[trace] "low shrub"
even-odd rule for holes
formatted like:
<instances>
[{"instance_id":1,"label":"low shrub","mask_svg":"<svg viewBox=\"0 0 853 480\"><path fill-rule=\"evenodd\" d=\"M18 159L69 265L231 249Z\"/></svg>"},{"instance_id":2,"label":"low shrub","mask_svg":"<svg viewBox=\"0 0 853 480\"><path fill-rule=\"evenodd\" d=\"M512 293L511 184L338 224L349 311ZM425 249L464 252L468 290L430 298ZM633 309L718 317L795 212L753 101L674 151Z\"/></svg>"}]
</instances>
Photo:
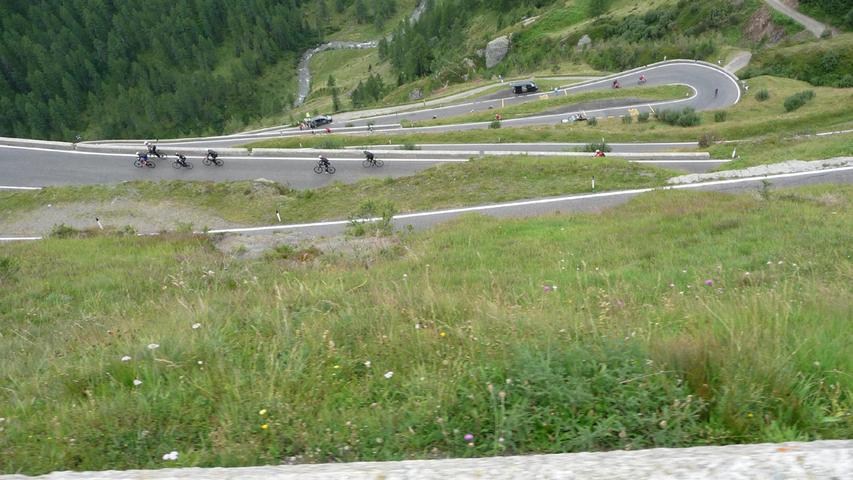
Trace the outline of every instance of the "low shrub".
<instances>
[{"instance_id":1,"label":"low shrub","mask_svg":"<svg viewBox=\"0 0 853 480\"><path fill-rule=\"evenodd\" d=\"M501 128L501 121L497 120L495 120L491 122L489 126L490 129L497 129Z\"/></svg>"},{"instance_id":2,"label":"low shrub","mask_svg":"<svg viewBox=\"0 0 853 480\"><path fill-rule=\"evenodd\" d=\"M629 125L633 123L633 117L629 115L628 115L620 117L623 124Z\"/></svg>"},{"instance_id":3,"label":"low shrub","mask_svg":"<svg viewBox=\"0 0 853 480\"><path fill-rule=\"evenodd\" d=\"M714 115L714 120L719 123L724 122L727 120L727 112L725 111L716 111Z\"/></svg>"},{"instance_id":4,"label":"low shrub","mask_svg":"<svg viewBox=\"0 0 853 480\"><path fill-rule=\"evenodd\" d=\"M58 238L70 238L78 236L81 232L74 228L63 223L52 226L48 236Z\"/></svg>"},{"instance_id":5,"label":"low shrub","mask_svg":"<svg viewBox=\"0 0 853 480\"><path fill-rule=\"evenodd\" d=\"M583 147L582 151L589 152L594 152L598 150L605 152L611 152L613 148L604 142L600 143L592 143L588 144Z\"/></svg>"},{"instance_id":6,"label":"low shrub","mask_svg":"<svg viewBox=\"0 0 853 480\"><path fill-rule=\"evenodd\" d=\"M659 120L673 126L690 127L699 125L701 123L701 119L694 109L689 107L687 107L682 110L667 110L659 111L656 115Z\"/></svg>"},{"instance_id":7,"label":"low shrub","mask_svg":"<svg viewBox=\"0 0 853 480\"><path fill-rule=\"evenodd\" d=\"M406 150L420 150L420 147L419 147L413 143L407 142L408 143L404 143L401 147L401 149Z\"/></svg>"},{"instance_id":8,"label":"low shrub","mask_svg":"<svg viewBox=\"0 0 853 480\"><path fill-rule=\"evenodd\" d=\"M795 94L786 98L784 102L784 107L786 112L791 112L796 110L802 107L808 102L813 99L815 95L813 90L806 90Z\"/></svg>"},{"instance_id":9,"label":"low shrub","mask_svg":"<svg viewBox=\"0 0 853 480\"><path fill-rule=\"evenodd\" d=\"M587 122L589 126L593 126L593 127L598 125L598 121L596 117L590 117Z\"/></svg>"},{"instance_id":10,"label":"low shrub","mask_svg":"<svg viewBox=\"0 0 853 480\"><path fill-rule=\"evenodd\" d=\"M648 112L643 112L638 115L638 122L641 123L647 123L650 117L650 113Z\"/></svg>"},{"instance_id":11,"label":"low shrub","mask_svg":"<svg viewBox=\"0 0 853 480\"><path fill-rule=\"evenodd\" d=\"M350 215L349 224L347 227L347 233L353 236L359 237L368 235L381 236L386 236L393 233L393 218L396 213L396 209L392 202L388 201L382 202L368 200L361 204L357 211ZM368 221L368 219L376 219L372 221Z\"/></svg>"},{"instance_id":12,"label":"low shrub","mask_svg":"<svg viewBox=\"0 0 853 480\"><path fill-rule=\"evenodd\" d=\"M11 257L0 257L0 285L8 283L15 279L16 276L20 269L20 267L16 259Z\"/></svg>"},{"instance_id":13,"label":"low shrub","mask_svg":"<svg viewBox=\"0 0 853 480\"><path fill-rule=\"evenodd\" d=\"M766 89L762 89L757 92L755 97L757 101L763 102L764 101L768 100L770 96L768 90Z\"/></svg>"},{"instance_id":14,"label":"low shrub","mask_svg":"<svg viewBox=\"0 0 853 480\"><path fill-rule=\"evenodd\" d=\"M698 145L702 148L707 148L717 141L715 134L705 133L700 136L698 140Z\"/></svg>"}]
</instances>

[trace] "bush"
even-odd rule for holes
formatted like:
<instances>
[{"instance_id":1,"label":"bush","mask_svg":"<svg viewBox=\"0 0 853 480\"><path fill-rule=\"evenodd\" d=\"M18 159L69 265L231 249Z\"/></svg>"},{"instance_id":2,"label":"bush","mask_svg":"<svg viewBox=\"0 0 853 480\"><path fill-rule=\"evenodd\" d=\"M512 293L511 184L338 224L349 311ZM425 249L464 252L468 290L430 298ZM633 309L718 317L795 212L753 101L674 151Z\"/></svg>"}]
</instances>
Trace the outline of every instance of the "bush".
<instances>
[{"instance_id":1,"label":"bush","mask_svg":"<svg viewBox=\"0 0 853 480\"><path fill-rule=\"evenodd\" d=\"M59 238L71 238L79 235L81 232L63 223L52 226L49 235L50 237Z\"/></svg>"},{"instance_id":2,"label":"bush","mask_svg":"<svg viewBox=\"0 0 853 480\"><path fill-rule=\"evenodd\" d=\"M702 148L706 148L710 146L716 142L716 136L712 134L706 133L700 136L698 140L698 145Z\"/></svg>"},{"instance_id":3,"label":"bush","mask_svg":"<svg viewBox=\"0 0 853 480\"><path fill-rule=\"evenodd\" d=\"M714 120L719 123L721 122L725 122L727 119L727 112L725 111L716 111L714 115Z\"/></svg>"},{"instance_id":4,"label":"bush","mask_svg":"<svg viewBox=\"0 0 853 480\"><path fill-rule=\"evenodd\" d=\"M0 257L0 285L11 282L16 276L20 269L18 262L14 258L8 257Z\"/></svg>"},{"instance_id":5,"label":"bush","mask_svg":"<svg viewBox=\"0 0 853 480\"><path fill-rule=\"evenodd\" d=\"M682 110L666 110L658 112L656 115L659 120L670 125L676 126L687 127L697 126L701 123L701 119L694 109L689 107L687 107Z\"/></svg>"},{"instance_id":6,"label":"bush","mask_svg":"<svg viewBox=\"0 0 853 480\"><path fill-rule=\"evenodd\" d=\"M501 121L497 120L495 120L491 122L489 126L490 129L497 129L501 128Z\"/></svg>"},{"instance_id":7,"label":"bush","mask_svg":"<svg viewBox=\"0 0 853 480\"><path fill-rule=\"evenodd\" d=\"M813 99L815 95L813 90L807 90L795 94L791 96L786 98L784 102L784 107L786 112L791 112L796 110L802 107L808 102Z\"/></svg>"},{"instance_id":8,"label":"bush","mask_svg":"<svg viewBox=\"0 0 853 480\"><path fill-rule=\"evenodd\" d=\"M418 146L413 143L409 142L405 143L401 146L401 149L406 150L421 150Z\"/></svg>"},{"instance_id":9,"label":"bush","mask_svg":"<svg viewBox=\"0 0 853 480\"><path fill-rule=\"evenodd\" d=\"M769 93L767 89L762 89L757 92L755 97L757 101L763 102L769 99Z\"/></svg>"},{"instance_id":10,"label":"bush","mask_svg":"<svg viewBox=\"0 0 853 480\"><path fill-rule=\"evenodd\" d=\"M587 122L589 126L593 126L593 127L598 125L598 121L596 117L590 117Z\"/></svg>"},{"instance_id":11,"label":"bush","mask_svg":"<svg viewBox=\"0 0 853 480\"><path fill-rule=\"evenodd\" d=\"M645 123L649 121L650 116L649 112L643 112L638 115L638 122L641 123Z\"/></svg>"},{"instance_id":12,"label":"bush","mask_svg":"<svg viewBox=\"0 0 853 480\"><path fill-rule=\"evenodd\" d=\"M633 120L632 116L628 115L624 116L622 116L621 119L622 123L627 125L632 124Z\"/></svg>"},{"instance_id":13,"label":"bush","mask_svg":"<svg viewBox=\"0 0 853 480\"><path fill-rule=\"evenodd\" d=\"M591 143L584 146L582 151L589 152L594 152L598 150L605 152L612 152L612 147L602 141L601 143Z\"/></svg>"},{"instance_id":14,"label":"bush","mask_svg":"<svg viewBox=\"0 0 853 480\"><path fill-rule=\"evenodd\" d=\"M393 218L396 213L396 209L390 201L378 202L372 200L368 200L361 204L358 210L351 215L347 229L347 233L353 236L364 236L370 234L377 236L390 235L393 231ZM367 221L367 219L377 219L373 221Z\"/></svg>"}]
</instances>

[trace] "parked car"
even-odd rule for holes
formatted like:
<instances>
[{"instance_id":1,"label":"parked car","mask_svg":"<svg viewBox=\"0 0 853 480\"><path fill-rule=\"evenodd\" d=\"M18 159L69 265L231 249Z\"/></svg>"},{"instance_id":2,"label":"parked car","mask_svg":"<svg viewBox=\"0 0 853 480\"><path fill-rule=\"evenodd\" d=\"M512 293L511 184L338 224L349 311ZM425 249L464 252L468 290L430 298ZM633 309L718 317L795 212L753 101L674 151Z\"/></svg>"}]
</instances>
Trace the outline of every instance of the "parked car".
<instances>
[{"instance_id":1,"label":"parked car","mask_svg":"<svg viewBox=\"0 0 853 480\"><path fill-rule=\"evenodd\" d=\"M530 81L519 81L517 82L513 82L510 84L515 94L532 93L538 91L538 87L534 82Z\"/></svg>"},{"instance_id":2,"label":"parked car","mask_svg":"<svg viewBox=\"0 0 853 480\"><path fill-rule=\"evenodd\" d=\"M306 122L309 128L317 128L323 125L331 124L333 122L333 118L328 115L321 115L311 119Z\"/></svg>"}]
</instances>

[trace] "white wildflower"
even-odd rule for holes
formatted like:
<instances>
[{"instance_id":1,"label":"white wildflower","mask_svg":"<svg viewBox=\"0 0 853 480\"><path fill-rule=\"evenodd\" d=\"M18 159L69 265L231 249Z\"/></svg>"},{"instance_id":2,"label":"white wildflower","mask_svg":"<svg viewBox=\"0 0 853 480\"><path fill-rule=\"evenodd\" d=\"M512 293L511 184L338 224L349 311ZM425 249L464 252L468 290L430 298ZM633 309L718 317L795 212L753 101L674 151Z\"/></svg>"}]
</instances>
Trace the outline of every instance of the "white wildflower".
<instances>
[{"instance_id":1,"label":"white wildflower","mask_svg":"<svg viewBox=\"0 0 853 480\"><path fill-rule=\"evenodd\" d=\"M132 357L125 355L126 356L122 356L121 359L122 362L127 362L132 360Z\"/></svg>"},{"instance_id":2,"label":"white wildflower","mask_svg":"<svg viewBox=\"0 0 853 480\"><path fill-rule=\"evenodd\" d=\"M385 373L384 376L387 379L389 379L393 377L394 373L393 371L389 371Z\"/></svg>"},{"instance_id":3,"label":"white wildflower","mask_svg":"<svg viewBox=\"0 0 853 480\"><path fill-rule=\"evenodd\" d=\"M148 344L147 348L150 350L154 350L158 348L159 348L160 345L155 343L150 343L152 344Z\"/></svg>"}]
</instances>

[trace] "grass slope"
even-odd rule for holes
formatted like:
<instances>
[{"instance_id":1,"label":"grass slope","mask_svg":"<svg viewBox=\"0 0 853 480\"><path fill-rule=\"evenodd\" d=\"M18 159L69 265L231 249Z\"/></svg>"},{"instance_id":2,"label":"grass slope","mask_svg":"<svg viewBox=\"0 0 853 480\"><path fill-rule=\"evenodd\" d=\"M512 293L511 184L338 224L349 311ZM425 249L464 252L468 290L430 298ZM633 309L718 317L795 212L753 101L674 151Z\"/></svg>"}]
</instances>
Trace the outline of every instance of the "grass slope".
<instances>
[{"instance_id":1,"label":"grass slope","mask_svg":"<svg viewBox=\"0 0 853 480\"><path fill-rule=\"evenodd\" d=\"M149 238L103 236L3 246L0 252L0 356L14 360L0 363L0 471L8 473L177 466L216 466L474 456L839 438L851 438L852 357L849 324L853 312L851 243L853 187L833 186L773 193L768 196L675 192L646 195L602 215L556 216L511 222L471 216L357 258L308 249L297 257L284 250L260 260L238 260L212 249L211 239L168 236ZM163 453L179 451L178 461L164 462Z\"/></svg>"}]
</instances>

